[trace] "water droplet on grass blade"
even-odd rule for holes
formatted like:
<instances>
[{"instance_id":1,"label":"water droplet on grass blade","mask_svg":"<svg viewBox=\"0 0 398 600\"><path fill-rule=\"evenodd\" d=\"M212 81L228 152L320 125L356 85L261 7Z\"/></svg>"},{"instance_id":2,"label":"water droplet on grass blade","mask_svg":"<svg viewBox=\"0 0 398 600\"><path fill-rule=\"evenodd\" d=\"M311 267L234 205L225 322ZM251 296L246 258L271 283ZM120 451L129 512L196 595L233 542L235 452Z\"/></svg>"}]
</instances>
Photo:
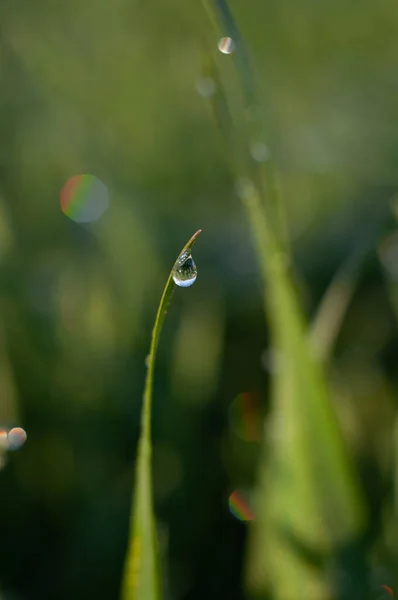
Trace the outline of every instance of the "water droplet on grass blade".
<instances>
[{"instance_id":1,"label":"water droplet on grass blade","mask_svg":"<svg viewBox=\"0 0 398 600\"><path fill-rule=\"evenodd\" d=\"M224 54L230 54L234 52L235 48L235 42L229 37L224 37L219 40L218 47L219 51Z\"/></svg>"},{"instance_id":2,"label":"water droplet on grass blade","mask_svg":"<svg viewBox=\"0 0 398 600\"><path fill-rule=\"evenodd\" d=\"M180 287L188 287L192 285L196 280L197 276L197 268L195 263L189 251L184 251L177 260L173 269L172 277L175 284Z\"/></svg>"}]
</instances>

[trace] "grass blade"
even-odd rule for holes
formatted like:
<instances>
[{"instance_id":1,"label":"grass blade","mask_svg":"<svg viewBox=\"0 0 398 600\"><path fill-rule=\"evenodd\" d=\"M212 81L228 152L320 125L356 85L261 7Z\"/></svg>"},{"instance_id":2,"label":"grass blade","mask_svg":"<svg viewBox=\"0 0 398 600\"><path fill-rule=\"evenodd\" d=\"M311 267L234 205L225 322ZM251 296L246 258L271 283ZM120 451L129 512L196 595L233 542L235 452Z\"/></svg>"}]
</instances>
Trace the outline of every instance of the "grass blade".
<instances>
[{"instance_id":1,"label":"grass blade","mask_svg":"<svg viewBox=\"0 0 398 600\"><path fill-rule=\"evenodd\" d=\"M130 532L124 572L121 600L159 600L161 596L161 588L159 568L158 547L156 532L156 524L153 506L151 459L152 446L151 441L151 415L152 393L156 353L163 324L172 295L176 286L172 277L174 267L181 255L192 248L201 230L198 230L191 238L180 252L167 280L158 309L153 330L148 360L141 418L141 431L138 446L137 466L133 501L130 524Z\"/></svg>"},{"instance_id":2,"label":"grass blade","mask_svg":"<svg viewBox=\"0 0 398 600\"><path fill-rule=\"evenodd\" d=\"M322 298L312 323L310 333L310 340L318 359L322 362L327 362L331 355L345 316L353 296L366 259L373 250L375 244L386 225L386 217L383 215L365 231L348 257L337 271Z\"/></svg>"},{"instance_id":3,"label":"grass blade","mask_svg":"<svg viewBox=\"0 0 398 600\"><path fill-rule=\"evenodd\" d=\"M326 566L329 561L336 561L356 540L362 529L364 520L363 505L350 459L347 455L322 371L312 355L306 326L286 260L286 255L280 251L272 230L268 228L264 212L254 189L245 199L263 276L267 282L266 307L274 345L283 358L282 370L274 376L272 394L271 438L268 446L263 452L257 486L256 518L251 529L247 566L248 587L261 597L271 588L275 599L302 598L307 600L333 597Z\"/></svg>"},{"instance_id":4,"label":"grass blade","mask_svg":"<svg viewBox=\"0 0 398 600\"><path fill-rule=\"evenodd\" d=\"M332 598L333 593L328 570L330 563L355 542L362 530L364 519L362 500L352 464L346 452L337 420L329 396L327 384L319 364L314 358L305 321L290 266L289 249L284 237L285 225L281 220L283 214L273 182L272 164L262 170L267 185L261 185L262 179L255 168L249 170L249 179L239 192L246 210L259 265L265 285L264 297L273 346L283 358L282 367L273 379L272 398L272 438L262 454L256 492L256 517L250 529L247 569L247 582L251 592L262 599L270 590L276 600L295 598L308 600ZM248 104L253 101L246 71L247 55L242 37L228 7L227 0L207 0L213 23L217 17L225 34L235 35L236 42L236 65L244 95ZM237 164L235 176L245 176L246 164ZM250 142L250 133L243 142Z\"/></svg>"}]
</instances>

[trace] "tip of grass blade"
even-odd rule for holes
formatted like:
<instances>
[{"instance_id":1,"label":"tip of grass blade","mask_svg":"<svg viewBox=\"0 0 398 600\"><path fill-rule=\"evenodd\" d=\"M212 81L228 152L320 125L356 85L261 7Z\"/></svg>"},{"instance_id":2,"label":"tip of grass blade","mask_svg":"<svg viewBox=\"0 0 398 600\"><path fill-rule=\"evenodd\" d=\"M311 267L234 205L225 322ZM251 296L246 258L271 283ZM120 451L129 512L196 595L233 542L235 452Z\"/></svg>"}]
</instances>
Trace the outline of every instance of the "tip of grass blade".
<instances>
[{"instance_id":1,"label":"tip of grass blade","mask_svg":"<svg viewBox=\"0 0 398 600\"><path fill-rule=\"evenodd\" d=\"M195 242L197 238L200 234L202 231L202 229L198 229L189 241L188 244L193 243Z\"/></svg>"},{"instance_id":2,"label":"tip of grass blade","mask_svg":"<svg viewBox=\"0 0 398 600\"><path fill-rule=\"evenodd\" d=\"M193 235L184 247L182 251L183 252L187 250L190 250L196 241L196 240L202 231L202 229L198 229Z\"/></svg>"},{"instance_id":3,"label":"tip of grass blade","mask_svg":"<svg viewBox=\"0 0 398 600\"><path fill-rule=\"evenodd\" d=\"M159 563L158 546L156 534L156 522L153 504L151 449L151 411L154 368L156 352L163 323L175 285L172 270L166 283L159 305L152 334L141 415L141 429L138 450L133 501L130 520L130 533L126 557L122 588L122 600L161 600L161 582L159 570ZM181 251L179 256L186 251L190 251L202 230L198 229Z\"/></svg>"}]
</instances>

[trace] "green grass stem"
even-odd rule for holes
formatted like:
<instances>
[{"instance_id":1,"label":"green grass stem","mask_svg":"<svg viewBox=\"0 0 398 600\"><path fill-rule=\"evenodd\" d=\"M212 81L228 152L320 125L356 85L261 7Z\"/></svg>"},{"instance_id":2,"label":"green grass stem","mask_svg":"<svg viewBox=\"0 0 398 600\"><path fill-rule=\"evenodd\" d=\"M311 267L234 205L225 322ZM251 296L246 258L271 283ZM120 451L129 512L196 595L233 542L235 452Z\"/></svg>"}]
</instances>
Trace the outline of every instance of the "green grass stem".
<instances>
[{"instance_id":1,"label":"green grass stem","mask_svg":"<svg viewBox=\"0 0 398 600\"><path fill-rule=\"evenodd\" d=\"M173 280L174 263L163 292L158 309L153 329L149 355L147 359L147 370L141 416L141 429L138 447L134 492L130 522L130 531L122 587L121 600L161 600L161 581L159 565L158 546L153 501L151 456L152 452L151 431L151 414L153 383L156 355L163 324L171 298L176 286ZM178 255L176 262L183 252L190 250L201 232L199 229L187 243Z\"/></svg>"}]
</instances>

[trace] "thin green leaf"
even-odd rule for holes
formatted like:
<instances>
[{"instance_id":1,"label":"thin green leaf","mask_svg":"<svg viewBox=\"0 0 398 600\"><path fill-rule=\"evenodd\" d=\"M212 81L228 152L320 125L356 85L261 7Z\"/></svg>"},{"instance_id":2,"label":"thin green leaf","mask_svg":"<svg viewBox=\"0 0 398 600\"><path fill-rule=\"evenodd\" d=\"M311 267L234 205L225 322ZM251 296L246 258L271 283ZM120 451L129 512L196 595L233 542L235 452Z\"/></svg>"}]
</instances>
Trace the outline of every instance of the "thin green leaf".
<instances>
[{"instance_id":1,"label":"thin green leaf","mask_svg":"<svg viewBox=\"0 0 398 600\"><path fill-rule=\"evenodd\" d=\"M279 250L278 243L268 226L260 199L253 189L244 197L264 278L267 283L266 307L274 345L282 357L281 369L274 377L272 395L271 438L262 458L257 489L256 520L251 530L247 567L248 583L251 589L262 594L271 587L276 599L297 598L329 598L332 594L325 564L356 539L362 528L364 520L362 501L352 465L347 455L322 371L312 355L305 323L290 274L287 256Z\"/></svg>"},{"instance_id":2,"label":"thin green leaf","mask_svg":"<svg viewBox=\"0 0 398 600\"><path fill-rule=\"evenodd\" d=\"M147 361L147 371L141 416L141 431L138 446L137 466L133 501L130 524L130 533L125 564L122 593L122 600L159 600L161 596L161 589L156 524L153 506L151 459L152 448L151 439L151 415L152 393L156 353L163 324L172 295L176 286L172 277L174 267L181 255L192 248L201 230L198 230L191 238L178 255L165 286L158 309L152 335L150 351Z\"/></svg>"},{"instance_id":3,"label":"thin green leaf","mask_svg":"<svg viewBox=\"0 0 398 600\"><path fill-rule=\"evenodd\" d=\"M291 271L287 245L284 238L285 225L281 220L283 212L278 205L279 198L274 186L272 167L263 169L265 184L254 166L240 192L246 210L257 255L265 286L265 305L274 347L283 360L273 381L272 398L272 438L262 455L256 493L256 518L251 526L247 566L247 579L250 590L262 597L271 590L276 600L330 598L332 591L326 566L329 560L352 543L361 531L364 519L361 497L351 462L347 454L322 371L312 353L308 333ZM242 38L225 0L207 0L213 22L218 17L225 32L236 37L236 63L245 97L252 103L252 87L247 90L247 53ZM237 167L238 174L246 172L246 164ZM250 142L250 132L244 143Z\"/></svg>"},{"instance_id":4,"label":"thin green leaf","mask_svg":"<svg viewBox=\"0 0 398 600\"><path fill-rule=\"evenodd\" d=\"M262 163L252 158L252 143L263 143L267 140L263 130L263 126L256 94L254 72L250 52L226 0L203 0L203 4L216 35L220 37L231 37L235 46L233 57L241 87L243 99L243 114L232 117L228 102L228 94L222 89L221 80L215 60L211 52L207 51L207 64L211 66L212 76L217 84L217 93L210 97L210 103L214 117L218 125L226 146L226 155L232 174L242 182L246 180L252 181L261 193L261 200L267 210L268 218L274 228L278 230L278 236L284 252L289 252L289 245L284 208L281 197L278 178L274 168L272 155Z\"/></svg>"},{"instance_id":5,"label":"thin green leaf","mask_svg":"<svg viewBox=\"0 0 398 600\"><path fill-rule=\"evenodd\" d=\"M203 0L205 9L215 29L220 37L230 37L233 41L236 48L237 64L242 83L242 88L244 93L246 106L249 107L253 106L255 101L255 91L254 80L251 63L250 54L243 38L240 34L238 26L226 0Z\"/></svg>"},{"instance_id":6,"label":"thin green leaf","mask_svg":"<svg viewBox=\"0 0 398 600\"><path fill-rule=\"evenodd\" d=\"M384 216L377 220L361 237L354 249L335 274L322 299L311 326L310 335L310 341L319 360L325 362L329 359L349 305L351 301L365 260L374 247L375 242L378 238L386 220Z\"/></svg>"}]
</instances>

